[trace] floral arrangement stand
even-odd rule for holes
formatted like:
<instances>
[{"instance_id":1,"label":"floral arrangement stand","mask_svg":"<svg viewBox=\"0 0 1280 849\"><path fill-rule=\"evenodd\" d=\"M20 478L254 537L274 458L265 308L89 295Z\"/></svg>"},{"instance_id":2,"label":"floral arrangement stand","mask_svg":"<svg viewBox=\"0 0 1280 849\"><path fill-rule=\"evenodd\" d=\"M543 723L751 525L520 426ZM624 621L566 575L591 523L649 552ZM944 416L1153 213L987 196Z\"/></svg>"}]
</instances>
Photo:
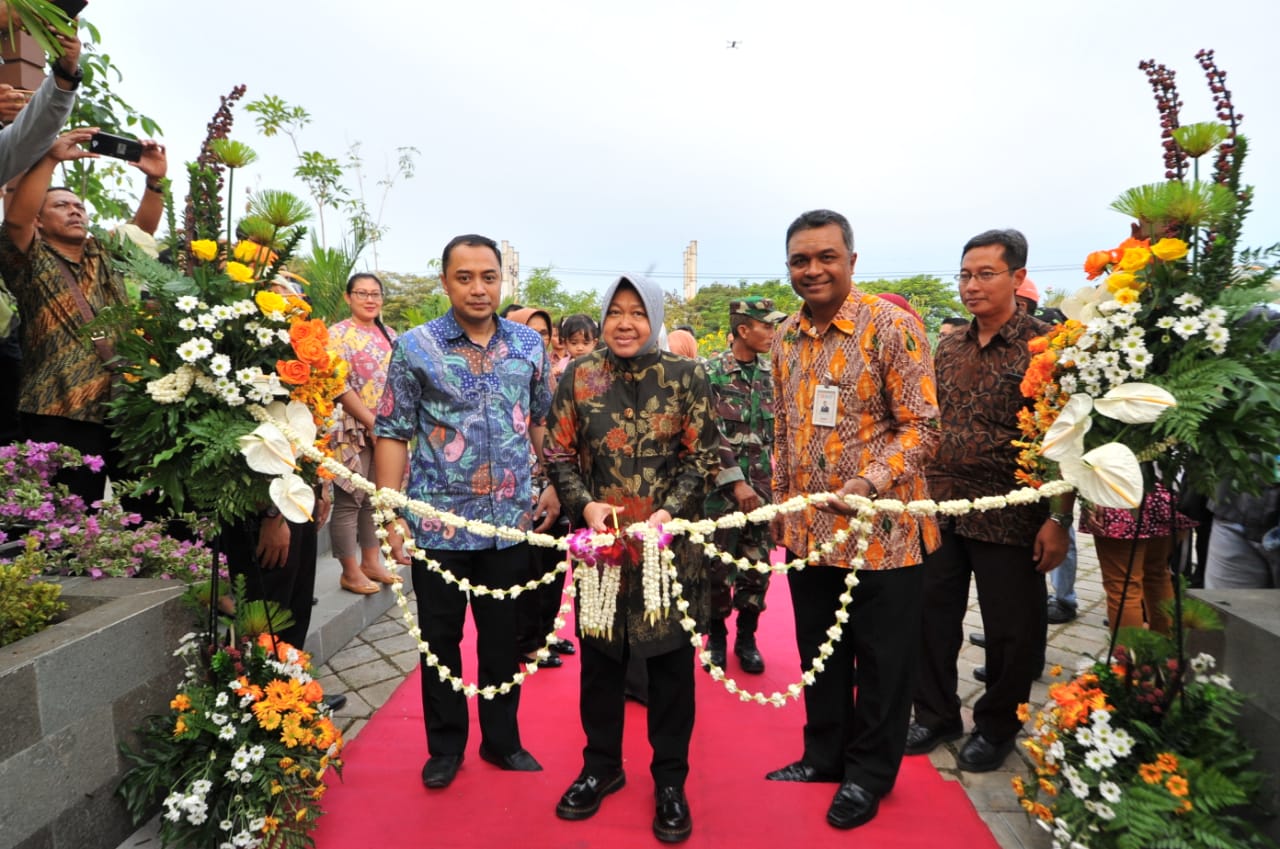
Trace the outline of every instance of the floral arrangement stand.
<instances>
[{"instance_id":1,"label":"floral arrangement stand","mask_svg":"<svg viewBox=\"0 0 1280 849\"><path fill-rule=\"evenodd\" d=\"M133 741L133 733L147 715L165 711L173 683L181 676L182 665L171 649L191 625L190 611L179 601L184 584L153 579L76 577L61 580L70 615L43 631L0 649L0 710L5 729L0 741L0 844L53 849L112 849L133 831L124 803L113 793L124 771L118 744Z\"/></svg>"},{"instance_id":2,"label":"floral arrangement stand","mask_svg":"<svg viewBox=\"0 0 1280 849\"><path fill-rule=\"evenodd\" d=\"M1218 669L1238 685L1249 697L1241 707L1236 724L1242 738L1257 753L1253 768L1272 778L1264 784L1259 804L1265 810L1280 812L1280 733L1280 673L1274 659L1280 655L1280 610L1276 607L1275 590L1249 589L1245 590L1194 590L1189 595L1211 606L1221 618L1224 630L1211 632L1195 631L1188 636L1188 656L1206 652L1218 658ZM1280 844L1280 817L1256 811L1246 815L1266 836Z\"/></svg>"}]
</instances>

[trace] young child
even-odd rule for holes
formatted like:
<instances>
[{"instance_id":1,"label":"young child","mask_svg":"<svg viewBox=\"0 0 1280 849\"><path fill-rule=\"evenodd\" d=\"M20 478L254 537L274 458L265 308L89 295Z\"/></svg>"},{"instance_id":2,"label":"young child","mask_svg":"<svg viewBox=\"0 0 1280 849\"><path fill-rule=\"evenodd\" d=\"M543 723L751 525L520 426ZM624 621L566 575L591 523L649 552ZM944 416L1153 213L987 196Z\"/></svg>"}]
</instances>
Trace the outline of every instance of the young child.
<instances>
[{"instance_id":1,"label":"young child","mask_svg":"<svg viewBox=\"0 0 1280 849\"><path fill-rule=\"evenodd\" d=\"M559 334L567 354L553 366L553 378L558 382L559 376L563 373L569 362L594 350L599 341L599 329L594 319L587 315L579 313L564 317L560 322Z\"/></svg>"}]
</instances>

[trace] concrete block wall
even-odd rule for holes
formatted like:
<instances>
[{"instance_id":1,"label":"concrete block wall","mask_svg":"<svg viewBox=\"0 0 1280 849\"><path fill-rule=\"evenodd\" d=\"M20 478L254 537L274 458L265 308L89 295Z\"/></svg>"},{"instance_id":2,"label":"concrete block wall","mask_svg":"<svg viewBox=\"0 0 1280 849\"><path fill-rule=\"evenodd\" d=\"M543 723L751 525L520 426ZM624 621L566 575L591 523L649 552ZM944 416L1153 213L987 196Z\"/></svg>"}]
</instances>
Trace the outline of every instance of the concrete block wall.
<instances>
[{"instance_id":1,"label":"concrete block wall","mask_svg":"<svg viewBox=\"0 0 1280 849\"><path fill-rule=\"evenodd\" d=\"M63 596L82 612L35 635L0 649L0 712L6 731L0 735L0 849L105 849L116 846L134 829L115 791L126 765L119 753L120 742L136 743L134 731L148 714L164 713L182 674L182 664L172 655L181 635L193 629L193 614L179 602L182 585L160 580L74 578L64 581Z\"/></svg>"}]
</instances>

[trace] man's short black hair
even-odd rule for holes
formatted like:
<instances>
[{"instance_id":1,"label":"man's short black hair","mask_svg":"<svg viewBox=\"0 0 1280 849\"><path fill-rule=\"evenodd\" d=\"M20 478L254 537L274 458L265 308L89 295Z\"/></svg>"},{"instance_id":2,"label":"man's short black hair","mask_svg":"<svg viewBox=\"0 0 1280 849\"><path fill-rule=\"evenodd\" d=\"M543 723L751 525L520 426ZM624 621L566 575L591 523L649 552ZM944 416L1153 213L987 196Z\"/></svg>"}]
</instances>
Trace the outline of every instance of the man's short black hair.
<instances>
[{"instance_id":1,"label":"man's short black hair","mask_svg":"<svg viewBox=\"0 0 1280 849\"><path fill-rule=\"evenodd\" d=\"M995 245L1000 245L1003 249L1003 258L1011 272L1024 268L1027 262L1028 250L1027 238L1018 230L1010 228L988 230L970 239L965 245L962 251L962 257L972 249Z\"/></svg>"},{"instance_id":2,"label":"man's short black hair","mask_svg":"<svg viewBox=\"0 0 1280 849\"><path fill-rule=\"evenodd\" d=\"M794 220L788 228L786 234L786 244L789 245L791 238L798 232L806 230L816 229L833 224L839 226L846 247L851 255L854 251L854 236L849 220L839 213L826 209L818 209L804 212Z\"/></svg>"},{"instance_id":3,"label":"man's short black hair","mask_svg":"<svg viewBox=\"0 0 1280 849\"><path fill-rule=\"evenodd\" d=\"M499 316L506 319L510 313L519 309L524 309L523 305L514 302L499 310Z\"/></svg>"},{"instance_id":4,"label":"man's short black hair","mask_svg":"<svg viewBox=\"0 0 1280 849\"><path fill-rule=\"evenodd\" d=\"M465 245L475 247L487 247L493 251L500 267L502 263L501 253L496 242L488 237L476 234L466 234L453 237L445 247L442 256L442 272L446 272L450 256L454 248L459 245Z\"/></svg>"},{"instance_id":5,"label":"man's short black hair","mask_svg":"<svg viewBox=\"0 0 1280 849\"><path fill-rule=\"evenodd\" d=\"M967 326L971 323L969 320L959 316L950 316L942 320L941 325L946 326Z\"/></svg>"}]
</instances>

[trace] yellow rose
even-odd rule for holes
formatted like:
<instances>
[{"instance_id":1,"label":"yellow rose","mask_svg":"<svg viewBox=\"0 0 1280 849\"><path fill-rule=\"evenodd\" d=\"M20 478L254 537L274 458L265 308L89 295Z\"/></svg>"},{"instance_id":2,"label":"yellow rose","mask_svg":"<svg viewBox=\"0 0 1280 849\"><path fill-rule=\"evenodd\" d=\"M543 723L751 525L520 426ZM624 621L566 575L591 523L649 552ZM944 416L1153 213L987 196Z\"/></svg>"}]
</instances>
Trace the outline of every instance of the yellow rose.
<instances>
[{"instance_id":1,"label":"yellow rose","mask_svg":"<svg viewBox=\"0 0 1280 849\"><path fill-rule=\"evenodd\" d=\"M1183 258L1190 251L1187 243L1180 239L1172 238L1164 238L1151 247L1151 253L1163 261L1171 261Z\"/></svg>"},{"instance_id":2,"label":"yellow rose","mask_svg":"<svg viewBox=\"0 0 1280 849\"><path fill-rule=\"evenodd\" d=\"M1119 271L1112 274L1106 279L1106 283L1108 290L1114 293L1123 288L1127 288L1132 286L1136 279L1134 274L1129 271Z\"/></svg>"},{"instance_id":3,"label":"yellow rose","mask_svg":"<svg viewBox=\"0 0 1280 849\"><path fill-rule=\"evenodd\" d=\"M1136 303L1139 297L1139 293L1131 288L1123 288L1115 292L1114 299L1118 304L1126 305Z\"/></svg>"},{"instance_id":4,"label":"yellow rose","mask_svg":"<svg viewBox=\"0 0 1280 849\"><path fill-rule=\"evenodd\" d=\"M1126 249L1119 263L1119 270L1132 272L1140 269L1146 266L1151 260L1151 252L1148 248L1142 247L1131 247Z\"/></svg>"},{"instance_id":5,"label":"yellow rose","mask_svg":"<svg viewBox=\"0 0 1280 849\"><path fill-rule=\"evenodd\" d=\"M284 297L276 293L265 290L258 292L255 296L255 301L259 308L264 314L268 314L277 312L282 313L288 308L288 303Z\"/></svg>"},{"instance_id":6,"label":"yellow rose","mask_svg":"<svg viewBox=\"0 0 1280 849\"><path fill-rule=\"evenodd\" d=\"M214 260L218 253L218 247L216 242L212 240L196 240L191 243L190 248L191 252L196 258L206 262Z\"/></svg>"},{"instance_id":7,"label":"yellow rose","mask_svg":"<svg viewBox=\"0 0 1280 849\"><path fill-rule=\"evenodd\" d=\"M235 282L244 283L252 283L254 279L252 270L247 266L238 262L232 261L227 263L225 269L227 276Z\"/></svg>"}]
</instances>

